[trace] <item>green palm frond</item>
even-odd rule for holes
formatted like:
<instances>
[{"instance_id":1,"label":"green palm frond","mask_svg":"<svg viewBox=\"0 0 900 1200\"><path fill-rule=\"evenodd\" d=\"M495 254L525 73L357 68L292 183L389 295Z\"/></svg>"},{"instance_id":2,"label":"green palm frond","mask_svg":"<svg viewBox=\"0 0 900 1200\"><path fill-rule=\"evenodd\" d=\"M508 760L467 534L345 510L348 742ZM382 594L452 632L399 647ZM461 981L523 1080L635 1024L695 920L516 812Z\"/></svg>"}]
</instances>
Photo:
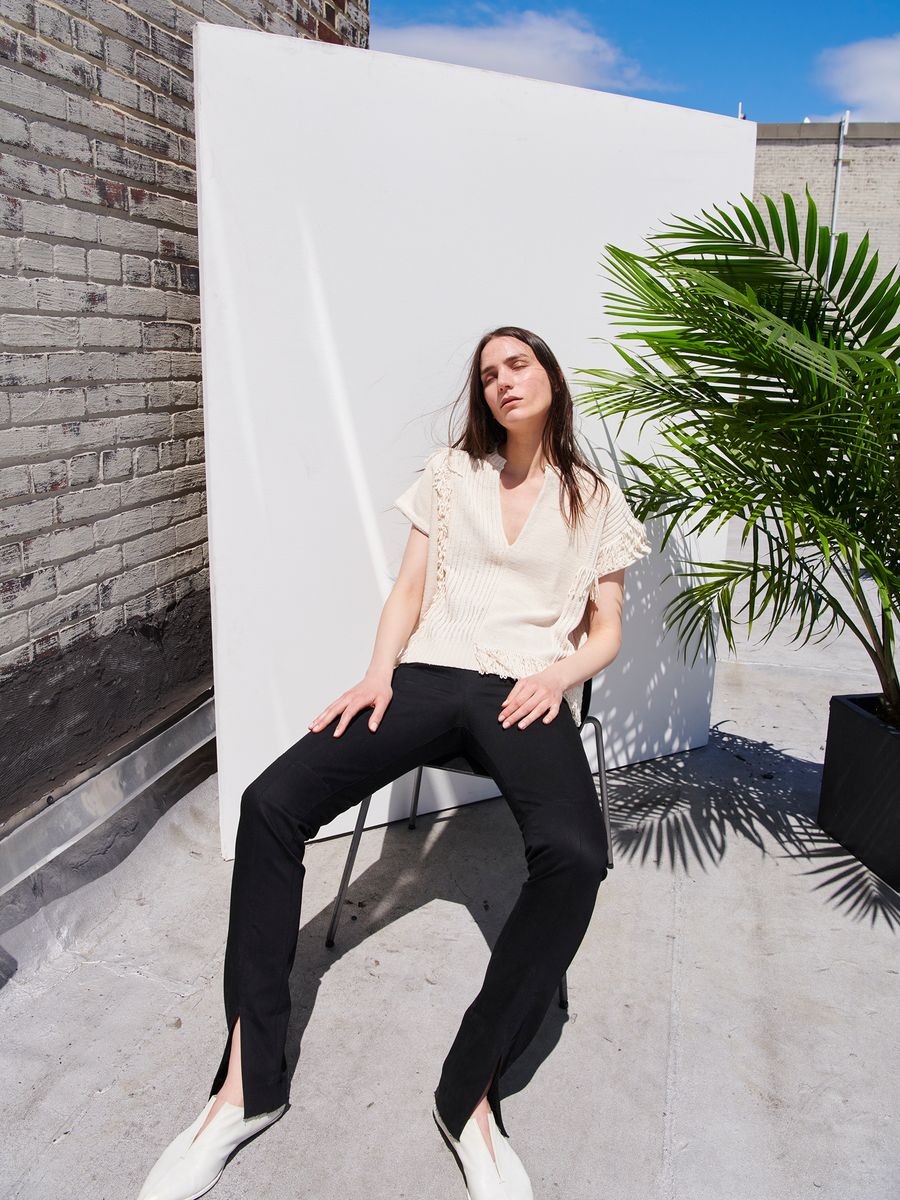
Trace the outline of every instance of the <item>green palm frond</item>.
<instances>
[{"instance_id":1,"label":"green palm frond","mask_svg":"<svg viewBox=\"0 0 900 1200\"><path fill-rule=\"evenodd\" d=\"M667 540L678 526L695 533L739 517L749 561L685 564L681 590L666 612L684 647L711 648L717 624L732 648L736 621L773 630L784 620L793 621L799 642L848 627L865 646L878 672L888 711L900 726L900 688L894 656L894 622L900 620L900 280L895 269L878 279L879 261L865 236L851 257L848 236L821 226L810 196L803 227L790 196L784 193L781 206L766 196L763 209L749 201L667 224L643 256L609 246L605 266L615 291L606 294L607 312L620 331L615 344L623 367L582 372L588 389L579 402L602 417L636 417L655 423L659 451L653 459L624 458L634 478L625 491L638 516L663 518ZM874 603L863 584L870 579L878 592Z\"/></svg>"}]
</instances>

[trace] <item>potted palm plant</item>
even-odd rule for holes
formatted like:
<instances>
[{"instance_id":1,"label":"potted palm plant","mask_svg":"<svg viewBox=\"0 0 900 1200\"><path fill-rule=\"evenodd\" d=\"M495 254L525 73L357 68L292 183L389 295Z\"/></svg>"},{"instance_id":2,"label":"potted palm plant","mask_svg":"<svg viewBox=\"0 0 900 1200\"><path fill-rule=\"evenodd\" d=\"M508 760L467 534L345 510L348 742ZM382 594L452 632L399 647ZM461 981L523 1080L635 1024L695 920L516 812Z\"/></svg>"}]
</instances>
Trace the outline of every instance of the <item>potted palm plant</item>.
<instances>
[{"instance_id":1,"label":"potted palm plant","mask_svg":"<svg viewBox=\"0 0 900 1200\"><path fill-rule=\"evenodd\" d=\"M845 629L859 637L877 672L879 693L832 698L819 811L819 824L892 886L900 888L900 702L894 624L900 613L900 284L893 270L881 278L867 235L850 258L847 237L820 226L811 196L803 229L789 194L781 208L767 196L764 211L750 201L666 225L643 256L608 246L606 265L616 290L606 295L610 317L624 329L615 343L623 369L584 371L583 407L604 418L636 416L656 422L658 453L645 459L627 455L626 493L638 516L663 518L668 539L677 525L694 533L739 519L746 560L683 563L683 585L665 614L686 650L713 649L717 630L733 650L736 623L762 628L765 637L789 620L799 643Z\"/></svg>"}]
</instances>

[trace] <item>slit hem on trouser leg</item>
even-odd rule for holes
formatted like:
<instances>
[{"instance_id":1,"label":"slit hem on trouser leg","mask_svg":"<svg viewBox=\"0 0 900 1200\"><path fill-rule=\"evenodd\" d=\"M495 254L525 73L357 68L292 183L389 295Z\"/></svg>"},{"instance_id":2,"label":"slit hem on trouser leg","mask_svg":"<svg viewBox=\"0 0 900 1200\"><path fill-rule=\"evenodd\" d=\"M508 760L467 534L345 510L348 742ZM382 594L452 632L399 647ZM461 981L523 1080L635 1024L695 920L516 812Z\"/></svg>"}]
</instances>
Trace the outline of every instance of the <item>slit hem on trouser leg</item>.
<instances>
[{"instance_id":1,"label":"slit hem on trouser leg","mask_svg":"<svg viewBox=\"0 0 900 1200\"><path fill-rule=\"evenodd\" d=\"M495 945L481 992L467 1011L445 1062L436 1096L436 1106L451 1135L458 1139L493 1074L487 1097L501 1134L507 1135L500 1106L499 1084L504 1073L531 1043L552 1002L560 980L580 945L592 914L599 884L605 873L605 861L591 876L579 871L551 871L551 878L528 880ZM596 851L605 855L605 838Z\"/></svg>"},{"instance_id":2,"label":"slit hem on trouser leg","mask_svg":"<svg viewBox=\"0 0 900 1200\"><path fill-rule=\"evenodd\" d=\"M284 1050L290 1013L289 978L295 956L304 870L305 839L316 831L315 817L329 798L329 785L299 757L288 751L247 788L242 798L232 882L231 911L225 960L224 997L230 1041L238 1015L241 1019L241 1066L245 1119L273 1111L288 1101L287 1067Z\"/></svg>"},{"instance_id":3,"label":"slit hem on trouser leg","mask_svg":"<svg viewBox=\"0 0 900 1200\"><path fill-rule=\"evenodd\" d=\"M224 1084L228 1073L234 1030L240 1015L239 1012L233 1020L228 1019L228 1034L222 1058L213 1080L208 1099L212 1099L221 1089Z\"/></svg>"},{"instance_id":4,"label":"slit hem on trouser leg","mask_svg":"<svg viewBox=\"0 0 900 1200\"><path fill-rule=\"evenodd\" d=\"M289 983L299 933L305 842L342 812L431 757L454 751L460 736L455 718L459 689L439 690L413 666L395 671L393 700L375 734L367 728L368 712L357 713L339 741L331 736L337 721L318 734L308 734L275 761L246 790L242 799L231 891L231 912L225 958L224 986L228 1041L213 1083L213 1092L222 1086L227 1073L235 1020L241 1019L241 1059L245 1118L271 1112L288 1102L289 1084L285 1048L291 1005Z\"/></svg>"},{"instance_id":5,"label":"slit hem on trouser leg","mask_svg":"<svg viewBox=\"0 0 900 1200\"><path fill-rule=\"evenodd\" d=\"M488 1100L501 1133L507 1135L500 1109L500 1084L504 1074L532 1041L551 1004L561 978L574 957L590 922L600 882L606 876L606 837L595 787L574 721L567 709L548 725L535 723L523 730L501 728L496 716L509 684L499 678L483 690L485 702L496 692L487 721L482 707L470 729L473 754L492 772L522 832L529 875L494 947L481 991L465 1014L446 1060L435 1096L437 1109L450 1134L458 1139L490 1082Z\"/></svg>"}]
</instances>

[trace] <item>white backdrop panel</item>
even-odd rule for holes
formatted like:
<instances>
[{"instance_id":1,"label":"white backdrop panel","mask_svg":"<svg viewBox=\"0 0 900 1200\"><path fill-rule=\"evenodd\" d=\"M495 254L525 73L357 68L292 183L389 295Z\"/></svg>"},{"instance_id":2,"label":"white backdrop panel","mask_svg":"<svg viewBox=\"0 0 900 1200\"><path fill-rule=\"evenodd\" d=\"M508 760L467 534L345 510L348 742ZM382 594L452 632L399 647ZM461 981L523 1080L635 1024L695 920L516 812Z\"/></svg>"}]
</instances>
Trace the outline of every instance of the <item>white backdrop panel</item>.
<instances>
[{"instance_id":1,"label":"white backdrop panel","mask_svg":"<svg viewBox=\"0 0 900 1200\"><path fill-rule=\"evenodd\" d=\"M567 370L611 361L602 309L599 261L607 241L634 248L668 216L735 199L752 186L755 127L748 122L587 90L319 43L206 25L196 27L203 348L218 741L223 853L231 855L241 790L304 731L311 717L360 676L367 663L382 598L398 565L408 526L390 506L441 439L439 412L459 389L467 354L484 329L508 322L533 328L548 340ZM660 611L669 591L660 584L671 565L658 556L630 571L624 650L596 687L594 709L605 718L611 764L630 762L706 742L713 666L683 667L671 638L660 644ZM493 786L440 777L424 787L422 811L492 794ZM410 792L407 779L375 796L370 821L400 817ZM605 445L605 430L589 422L591 439ZM352 813L322 833L350 828Z\"/></svg>"}]
</instances>

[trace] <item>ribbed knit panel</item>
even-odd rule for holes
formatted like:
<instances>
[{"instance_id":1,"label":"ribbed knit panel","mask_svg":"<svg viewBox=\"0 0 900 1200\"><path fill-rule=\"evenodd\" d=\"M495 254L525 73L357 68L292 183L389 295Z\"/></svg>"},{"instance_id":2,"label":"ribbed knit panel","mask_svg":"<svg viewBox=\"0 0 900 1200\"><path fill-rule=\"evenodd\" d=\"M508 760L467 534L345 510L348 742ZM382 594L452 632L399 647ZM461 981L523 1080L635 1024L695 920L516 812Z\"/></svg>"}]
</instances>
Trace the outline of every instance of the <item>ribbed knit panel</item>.
<instances>
[{"instance_id":1,"label":"ribbed knit panel","mask_svg":"<svg viewBox=\"0 0 900 1200\"><path fill-rule=\"evenodd\" d=\"M536 673L577 649L572 633L581 625L590 595L599 578L627 566L649 552L642 525L634 519L618 487L607 480L608 495L594 497L576 531L569 529L560 506L560 476L548 467L542 489L515 543L510 547L503 533L499 475L506 461L498 454L477 462L462 451L449 449L432 456L416 483L395 504L430 540L423 605L419 621L398 661L459 667L516 679ZM581 687L567 698L577 720Z\"/></svg>"}]
</instances>

